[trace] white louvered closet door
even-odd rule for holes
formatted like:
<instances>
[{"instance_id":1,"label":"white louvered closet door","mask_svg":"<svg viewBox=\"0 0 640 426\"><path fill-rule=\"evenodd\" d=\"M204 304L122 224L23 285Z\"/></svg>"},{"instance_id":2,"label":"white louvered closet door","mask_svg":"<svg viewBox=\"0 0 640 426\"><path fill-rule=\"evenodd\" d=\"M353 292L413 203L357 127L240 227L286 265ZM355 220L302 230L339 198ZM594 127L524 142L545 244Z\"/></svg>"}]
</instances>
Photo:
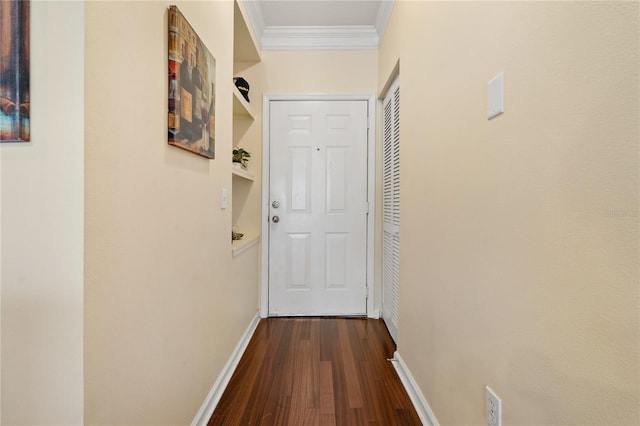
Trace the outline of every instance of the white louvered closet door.
<instances>
[{"instance_id":1,"label":"white louvered closet door","mask_svg":"<svg viewBox=\"0 0 640 426\"><path fill-rule=\"evenodd\" d=\"M399 78L396 79L387 92L383 104L383 193L383 301L382 316L393 339L397 342L399 286L399 257L400 245L399 238L400 216L400 139L399 116L400 110L399 105L400 101Z\"/></svg>"}]
</instances>

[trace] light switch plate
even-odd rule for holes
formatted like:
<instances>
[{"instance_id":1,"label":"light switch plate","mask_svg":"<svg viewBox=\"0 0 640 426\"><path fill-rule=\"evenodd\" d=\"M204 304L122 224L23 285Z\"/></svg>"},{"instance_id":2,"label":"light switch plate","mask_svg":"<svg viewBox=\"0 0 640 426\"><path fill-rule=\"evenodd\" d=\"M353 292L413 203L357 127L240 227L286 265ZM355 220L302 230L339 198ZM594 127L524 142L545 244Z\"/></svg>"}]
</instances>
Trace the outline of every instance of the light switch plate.
<instances>
[{"instance_id":1,"label":"light switch plate","mask_svg":"<svg viewBox=\"0 0 640 426\"><path fill-rule=\"evenodd\" d=\"M223 188L221 191L221 209L226 209L227 205L227 192L226 188Z\"/></svg>"},{"instance_id":2,"label":"light switch plate","mask_svg":"<svg viewBox=\"0 0 640 426\"><path fill-rule=\"evenodd\" d=\"M488 119L491 119L504 112L504 73L500 72L498 75L488 82L488 107L487 111Z\"/></svg>"}]
</instances>

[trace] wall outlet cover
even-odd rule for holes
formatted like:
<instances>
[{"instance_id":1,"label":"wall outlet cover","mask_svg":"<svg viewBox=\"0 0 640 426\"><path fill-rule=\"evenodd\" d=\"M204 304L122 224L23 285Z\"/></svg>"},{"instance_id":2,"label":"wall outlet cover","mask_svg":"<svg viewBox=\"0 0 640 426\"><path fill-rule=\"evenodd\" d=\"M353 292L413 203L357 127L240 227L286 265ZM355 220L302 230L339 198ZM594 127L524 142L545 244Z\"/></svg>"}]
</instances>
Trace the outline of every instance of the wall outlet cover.
<instances>
[{"instance_id":1,"label":"wall outlet cover","mask_svg":"<svg viewBox=\"0 0 640 426\"><path fill-rule=\"evenodd\" d=\"M486 421L488 426L502 426L502 419L501 400L487 385L486 388L485 397L486 403Z\"/></svg>"}]
</instances>

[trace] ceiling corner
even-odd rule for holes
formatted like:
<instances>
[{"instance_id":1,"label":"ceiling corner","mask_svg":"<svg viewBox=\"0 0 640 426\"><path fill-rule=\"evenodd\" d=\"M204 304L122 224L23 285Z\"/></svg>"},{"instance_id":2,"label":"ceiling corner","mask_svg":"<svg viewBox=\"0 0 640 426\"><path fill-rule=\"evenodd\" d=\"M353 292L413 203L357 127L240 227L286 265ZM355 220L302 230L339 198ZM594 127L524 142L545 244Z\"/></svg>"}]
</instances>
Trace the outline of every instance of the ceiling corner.
<instances>
[{"instance_id":1,"label":"ceiling corner","mask_svg":"<svg viewBox=\"0 0 640 426\"><path fill-rule=\"evenodd\" d=\"M381 1L378 11L376 19L376 30L380 41L381 41L386 30L386 28L390 19L395 2L394 0Z\"/></svg>"},{"instance_id":2,"label":"ceiling corner","mask_svg":"<svg viewBox=\"0 0 640 426\"><path fill-rule=\"evenodd\" d=\"M249 23L256 39L260 44L260 48L262 48L262 40L264 33L265 29L265 25L264 16L259 1L255 0L238 0L243 3L246 12L250 22Z\"/></svg>"}]
</instances>

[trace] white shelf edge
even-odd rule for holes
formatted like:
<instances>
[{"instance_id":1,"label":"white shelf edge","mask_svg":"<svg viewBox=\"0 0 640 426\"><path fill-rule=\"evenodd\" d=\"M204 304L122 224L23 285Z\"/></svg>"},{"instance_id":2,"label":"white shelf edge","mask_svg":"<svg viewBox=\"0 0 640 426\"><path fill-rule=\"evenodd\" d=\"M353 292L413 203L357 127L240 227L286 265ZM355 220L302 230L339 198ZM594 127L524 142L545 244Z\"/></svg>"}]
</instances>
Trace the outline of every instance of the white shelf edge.
<instances>
[{"instance_id":1,"label":"white shelf edge","mask_svg":"<svg viewBox=\"0 0 640 426\"><path fill-rule=\"evenodd\" d=\"M256 235L252 236L246 236L242 238L244 239L232 241L232 255L233 257L237 256L257 244L260 239L260 235Z\"/></svg>"},{"instance_id":2,"label":"white shelf edge","mask_svg":"<svg viewBox=\"0 0 640 426\"><path fill-rule=\"evenodd\" d=\"M236 167L232 165L232 174L239 177L246 179L250 181L254 181L256 176L252 173L242 169Z\"/></svg>"},{"instance_id":3,"label":"white shelf edge","mask_svg":"<svg viewBox=\"0 0 640 426\"><path fill-rule=\"evenodd\" d=\"M234 106L233 111L234 115L247 116L254 120L255 120L255 113L250 105L244 98L235 85L232 83L233 87L234 101Z\"/></svg>"}]
</instances>

